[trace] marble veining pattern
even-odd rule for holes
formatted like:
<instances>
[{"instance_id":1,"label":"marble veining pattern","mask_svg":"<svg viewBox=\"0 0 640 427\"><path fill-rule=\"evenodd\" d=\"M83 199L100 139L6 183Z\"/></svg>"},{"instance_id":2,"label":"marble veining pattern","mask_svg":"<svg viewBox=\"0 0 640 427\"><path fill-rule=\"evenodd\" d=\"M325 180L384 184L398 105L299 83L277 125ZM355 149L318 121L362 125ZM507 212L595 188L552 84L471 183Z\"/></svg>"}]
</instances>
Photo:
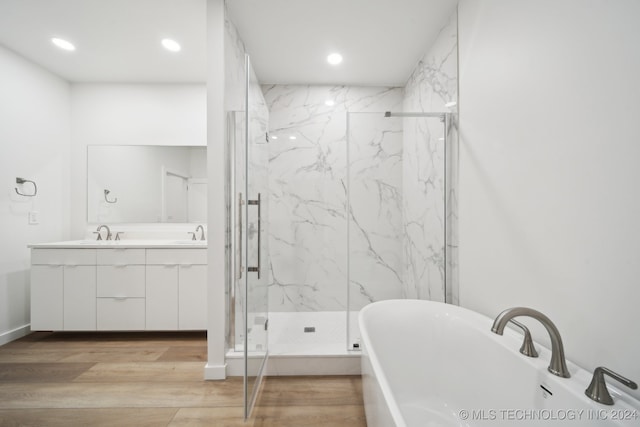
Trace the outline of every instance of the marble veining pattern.
<instances>
[{"instance_id":1,"label":"marble veining pattern","mask_svg":"<svg viewBox=\"0 0 640 427\"><path fill-rule=\"evenodd\" d=\"M446 290L447 301L457 303L457 285L453 281L457 263L457 236L454 232L455 228L456 212L450 208L455 206L455 192L456 162L451 160L457 152L457 133L449 132L446 148L444 141L444 124L437 118L422 119L406 118L404 125L403 176L402 185L404 197L403 208L404 217L403 260L404 267L403 280L405 297L445 301L445 272L449 286ZM403 107L404 111L427 112L456 112L455 107L447 107L447 103L457 100L457 17L454 13L448 23L441 31L436 41L419 62L406 85ZM445 209L445 191L449 194L449 209ZM445 150L450 157L446 160L449 167L445 168ZM445 234L447 238L447 246L445 249Z\"/></svg>"},{"instance_id":2,"label":"marble veining pattern","mask_svg":"<svg viewBox=\"0 0 640 427\"><path fill-rule=\"evenodd\" d=\"M347 253L347 225L349 218L359 214L353 209L348 213L348 181L347 112L398 110L402 101L402 89L331 86L293 86L274 85L262 87L270 112L270 135L277 138L270 141L269 177L270 199L270 224L269 239L271 270L269 311L327 311L347 309L348 258ZM380 200L393 198L394 191L381 180L370 179L357 183ZM397 146L385 162L396 167L396 200L399 196L397 164L402 161ZM378 148L373 147L367 155L387 155ZM362 161L362 173L375 166L375 159L373 164ZM373 300L366 289L361 294L365 301ZM397 259L393 259L394 269L400 272ZM363 218L364 227L370 226ZM327 105L326 101L332 101L334 105ZM369 239L379 239L370 234Z\"/></svg>"},{"instance_id":3,"label":"marble veining pattern","mask_svg":"<svg viewBox=\"0 0 640 427\"><path fill-rule=\"evenodd\" d=\"M362 113L350 113L349 118L349 231L349 311L357 311L370 302L402 297L402 199L403 139L402 120L397 118L385 118L382 114Z\"/></svg>"}]
</instances>

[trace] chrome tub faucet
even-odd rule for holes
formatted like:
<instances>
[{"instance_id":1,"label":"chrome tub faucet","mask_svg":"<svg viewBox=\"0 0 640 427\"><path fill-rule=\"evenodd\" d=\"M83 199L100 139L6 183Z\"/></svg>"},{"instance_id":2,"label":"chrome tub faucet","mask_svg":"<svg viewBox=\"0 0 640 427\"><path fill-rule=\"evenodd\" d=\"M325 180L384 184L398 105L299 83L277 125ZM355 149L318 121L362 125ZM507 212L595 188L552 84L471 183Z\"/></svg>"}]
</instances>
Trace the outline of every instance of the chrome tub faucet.
<instances>
[{"instance_id":1,"label":"chrome tub faucet","mask_svg":"<svg viewBox=\"0 0 640 427\"><path fill-rule=\"evenodd\" d=\"M605 374L616 380L622 384L634 390L638 388L638 385L634 382L628 379L605 367L601 366L595 369L593 375L591 383L585 391L586 396L595 401L607 405L613 405L614 401L607 388L604 376Z\"/></svg>"},{"instance_id":2,"label":"chrome tub faucet","mask_svg":"<svg viewBox=\"0 0 640 427\"><path fill-rule=\"evenodd\" d=\"M551 358L548 370L554 375L565 378L569 378L570 374L566 365L563 344L558 330L551 320L545 315L538 311L524 307L515 307L504 310L497 316L490 331L502 336L504 329L508 322L515 317L522 316L532 317L542 323L549 334L551 340L552 350Z\"/></svg>"},{"instance_id":3,"label":"chrome tub faucet","mask_svg":"<svg viewBox=\"0 0 640 427\"><path fill-rule=\"evenodd\" d=\"M522 330L524 334L524 338L523 343L520 349L520 353L528 357L538 358L538 354L533 343L532 337L530 331L526 326L519 322L511 318L510 322L518 327Z\"/></svg>"}]
</instances>

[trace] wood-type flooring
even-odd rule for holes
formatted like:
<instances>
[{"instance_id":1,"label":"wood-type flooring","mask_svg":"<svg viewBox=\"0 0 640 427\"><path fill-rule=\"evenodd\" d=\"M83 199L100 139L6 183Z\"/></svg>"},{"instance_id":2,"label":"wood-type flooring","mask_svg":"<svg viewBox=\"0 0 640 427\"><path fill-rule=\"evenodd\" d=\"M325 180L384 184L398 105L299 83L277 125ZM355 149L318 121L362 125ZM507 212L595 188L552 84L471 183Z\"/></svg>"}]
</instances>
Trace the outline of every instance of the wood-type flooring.
<instances>
[{"instance_id":1,"label":"wood-type flooring","mask_svg":"<svg viewBox=\"0 0 640 427\"><path fill-rule=\"evenodd\" d=\"M206 358L206 334L197 332L161 333L45 333L38 332L0 347L0 426L278 426L287 427L310 426L353 427L366 426L360 376L269 377L265 379L259 400L251 418L245 422L242 417L242 378L229 378L223 381L203 381L203 375Z\"/></svg>"}]
</instances>

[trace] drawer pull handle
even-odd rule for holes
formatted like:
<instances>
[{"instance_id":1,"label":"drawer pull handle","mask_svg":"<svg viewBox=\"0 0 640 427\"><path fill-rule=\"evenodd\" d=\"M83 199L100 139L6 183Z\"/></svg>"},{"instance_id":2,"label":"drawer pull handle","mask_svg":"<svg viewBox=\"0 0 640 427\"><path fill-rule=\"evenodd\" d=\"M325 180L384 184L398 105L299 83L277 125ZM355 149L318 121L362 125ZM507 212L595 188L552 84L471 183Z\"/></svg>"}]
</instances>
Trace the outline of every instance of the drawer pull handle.
<instances>
[{"instance_id":1,"label":"drawer pull handle","mask_svg":"<svg viewBox=\"0 0 640 427\"><path fill-rule=\"evenodd\" d=\"M117 268L124 268L128 266L128 264L115 264L114 267Z\"/></svg>"},{"instance_id":2,"label":"drawer pull handle","mask_svg":"<svg viewBox=\"0 0 640 427\"><path fill-rule=\"evenodd\" d=\"M180 264L181 267L185 268L189 268L193 266L193 264Z\"/></svg>"},{"instance_id":3,"label":"drawer pull handle","mask_svg":"<svg viewBox=\"0 0 640 427\"><path fill-rule=\"evenodd\" d=\"M65 264L66 267L74 268L78 266L77 264Z\"/></svg>"},{"instance_id":4,"label":"drawer pull handle","mask_svg":"<svg viewBox=\"0 0 640 427\"><path fill-rule=\"evenodd\" d=\"M117 296L113 298L118 301L123 301L127 299L127 297L125 296Z\"/></svg>"}]
</instances>

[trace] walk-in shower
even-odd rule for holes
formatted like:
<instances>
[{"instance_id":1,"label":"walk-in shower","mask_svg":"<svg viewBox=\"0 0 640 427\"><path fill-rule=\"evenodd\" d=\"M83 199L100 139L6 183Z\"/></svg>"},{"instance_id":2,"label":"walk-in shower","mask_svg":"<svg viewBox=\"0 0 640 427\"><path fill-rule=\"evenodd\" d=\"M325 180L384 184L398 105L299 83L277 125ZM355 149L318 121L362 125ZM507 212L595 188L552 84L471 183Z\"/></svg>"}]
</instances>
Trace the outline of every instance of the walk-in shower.
<instances>
[{"instance_id":1,"label":"walk-in shower","mask_svg":"<svg viewBox=\"0 0 640 427\"><path fill-rule=\"evenodd\" d=\"M347 355L359 350L358 311L368 303L385 299L414 298L451 302L450 269L452 243L449 235L452 204L447 204L451 191L450 144L455 135L452 114L445 113L347 112L345 116L342 141L332 146L310 136L309 130L303 127L271 128L268 147L269 221L268 253L263 259L269 266L269 331L268 346L271 357L290 355ZM236 348L245 341L236 316Z\"/></svg>"},{"instance_id":2,"label":"walk-in shower","mask_svg":"<svg viewBox=\"0 0 640 427\"><path fill-rule=\"evenodd\" d=\"M360 336L356 315L365 305L379 300L412 298L451 302L453 297L454 235L456 126L454 114L442 112L349 111L348 106L359 106L345 101L319 108L313 97L300 88L263 86L261 93L256 84L249 84L247 111L228 114L230 154L229 223L230 330L228 362L245 355L241 372L230 368L230 375L246 374L248 399L257 390L260 373L279 375L359 373ZM398 106L402 91L370 89L376 98L393 97L385 103Z\"/></svg>"}]
</instances>

